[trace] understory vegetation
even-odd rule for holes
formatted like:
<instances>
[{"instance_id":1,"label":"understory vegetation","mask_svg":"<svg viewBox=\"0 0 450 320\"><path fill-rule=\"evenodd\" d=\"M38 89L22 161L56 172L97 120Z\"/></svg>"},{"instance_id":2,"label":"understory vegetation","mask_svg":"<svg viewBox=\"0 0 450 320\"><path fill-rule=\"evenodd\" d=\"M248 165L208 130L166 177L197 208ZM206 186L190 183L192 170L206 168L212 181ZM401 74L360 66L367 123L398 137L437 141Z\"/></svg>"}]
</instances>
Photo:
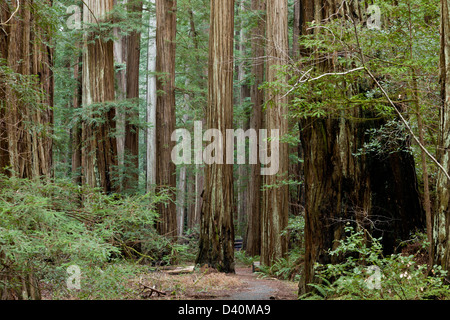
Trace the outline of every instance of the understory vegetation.
<instances>
[{"instance_id":1,"label":"understory vegetation","mask_svg":"<svg viewBox=\"0 0 450 320\"><path fill-rule=\"evenodd\" d=\"M46 299L132 299L141 298L139 277L151 275L165 267L192 264L195 259L197 236L192 232L175 244L156 232L154 226L158 217L154 209L156 204L167 200L166 194L133 196L107 195L77 186L66 180L48 182L11 178L0 176L0 229L1 263L0 285L9 291L21 287L23 281L31 274ZM339 264L316 265L315 271L320 283L310 285L316 290L299 298L307 299L449 299L450 288L447 273L439 266L428 269L426 263L427 247L426 236L418 232L400 246L397 253L383 257L380 239L373 238L363 229L355 229L349 225L345 228L347 236L334 250L330 250L330 255L345 257L344 262ZM295 217L290 220L289 229L292 247L286 257L278 260L271 266L258 266L257 275L263 278L268 277L299 282L304 251L300 245L303 238L303 217ZM78 290L69 290L67 283L70 279L70 265L79 267L81 283ZM235 257L238 264L249 267L259 260L259 256L251 257L243 251L235 251ZM170 281L173 298L189 289L190 283ZM197 275L202 278L202 271Z\"/></svg>"},{"instance_id":2,"label":"understory vegetation","mask_svg":"<svg viewBox=\"0 0 450 320\"><path fill-rule=\"evenodd\" d=\"M126 297L127 290L126 281L140 272L150 272L162 266L181 263L187 260L193 261L193 251L186 245L171 242L156 232L154 225L157 218L154 207L159 202L167 201L167 194L131 196L110 195L77 186L66 180L51 182L36 181L0 176L0 284L6 292L14 292L21 287L23 281L29 281L30 274L34 278L33 283L51 291L53 298L66 298L76 293L77 298L97 299ZM66 281L71 274L67 272L70 266L77 266L81 272L80 290L71 292L68 288Z\"/></svg>"}]
</instances>

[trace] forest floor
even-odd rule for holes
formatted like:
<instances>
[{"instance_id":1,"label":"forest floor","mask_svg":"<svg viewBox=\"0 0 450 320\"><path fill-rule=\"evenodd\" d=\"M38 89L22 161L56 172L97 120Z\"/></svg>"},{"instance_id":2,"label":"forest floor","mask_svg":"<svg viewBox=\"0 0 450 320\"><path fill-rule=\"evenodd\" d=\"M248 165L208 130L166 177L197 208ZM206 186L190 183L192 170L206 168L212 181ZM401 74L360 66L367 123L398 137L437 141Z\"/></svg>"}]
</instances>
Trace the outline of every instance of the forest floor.
<instances>
[{"instance_id":1,"label":"forest floor","mask_svg":"<svg viewBox=\"0 0 450 320\"><path fill-rule=\"evenodd\" d=\"M298 283L290 281L286 281L273 278L260 278L257 273L252 272L252 267L238 266L235 274L225 274L214 271L202 270L184 274L171 274L164 271L141 277L136 284L141 288L141 298L157 300L175 299L184 300L297 300ZM152 292L152 288L158 290Z\"/></svg>"}]
</instances>

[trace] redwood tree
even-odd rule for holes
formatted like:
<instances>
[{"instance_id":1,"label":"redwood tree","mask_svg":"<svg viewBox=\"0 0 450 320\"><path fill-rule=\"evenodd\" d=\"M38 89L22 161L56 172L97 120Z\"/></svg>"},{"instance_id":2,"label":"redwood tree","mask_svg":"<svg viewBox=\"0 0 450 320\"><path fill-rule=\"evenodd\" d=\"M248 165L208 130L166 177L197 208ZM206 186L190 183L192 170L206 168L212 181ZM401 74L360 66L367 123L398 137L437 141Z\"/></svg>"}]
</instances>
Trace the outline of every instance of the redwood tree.
<instances>
[{"instance_id":1,"label":"redwood tree","mask_svg":"<svg viewBox=\"0 0 450 320\"><path fill-rule=\"evenodd\" d=\"M288 144L279 142L279 152L273 148L273 143L268 141L268 149L271 153L273 158L279 160L279 170L277 174L264 176L265 187L262 194L261 243L261 262L269 266L287 252L288 238L281 232L287 227L288 219L288 200L289 192L287 184L283 184L283 180L287 179L288 169ZM271 83L276 82L285 83L286 79L278 75L278 67L287 63L288 53L288 7L287 0L267 1L267 33L266 54L267 58L266 77L267 82ZM288 131L287 106L287 96L272 89L267 89L265 98L267 106L265 114L266 127L269 135L272 130L279 130L279 135L281 139Z\"/></svg>"},{"instance_id":2,"label":"redwood tree","mask_svg":"<svg viewBox=\"0 0 450 320\"><path fill-rule=\"evenodd\" d=\"M206 166L203 201L202 205L199 250L196 262L202 265L206 264L222 272L231 273L235 272L234 259L234 236L233 215L234 211L233 186L233 164L226 164L227 149L222 153L222 164L214 163ZM211 8L209 50L208 94L207 121L207 128L218 129L224 137L215 137L222 140L221 145L226 146L225 134L227 129L233 129L233 49L234 27L234 0L210 0Z\"/></svg>"},{"instance_id":3,"label":"redwood tree","mask_svg":"<svg viewBox=\"0 0 450 320\"><path fill-rule=\"evenodd\" d=\"M47 17L43 17L37 1L27 1L21 2L0 0L0 133L0 173L21 178L38 179L42 177L49 179L52 174L52 141L51 137L53 124L53 76L52 69L53 65L52 32L46 21ZM10 269L14 264L7 252L0 250L0 299L41 299L39 285L34 275L34 270L27 266L22 266L29 270L22 273ZM46 6L51 6L51 1L44 1Z\"/></svg>"},{"instance_id":4,"label":"redwood tree","mask_svg":"<svg viewBox=\"0 0 450 320\"><path fill-rule=\"evenodd\" d=\"M52 110L53 102L53 50L49 45L49 27L41 26L41 17L35 8L36 4L33 0L23 3L0 1L0 9L1 21L6 23L0 25L2 30L0 37L0 59L4 81L0 85L0 171L21 178L35 178L43 176L50 177L52 168L52 135L53 114ZM51 5L51 1L46 1L47 5Z\"/></svg>"},{"instance_id":5,"label":"redwood tree","mask_svg":"<svg viewBox=\"0 0 450 320\"><path fill-rule=\"evenodd\" d=\"M139 184L139 129L137 124L139 120L138 104L139 94L139 77L140 57L141 35L139 31L134 30L127 36L126 81L126 97L133 103L133 109L129 110L125 113L125 136L124 151L127 168L128 166L127 174L124 178L124 190L131 192L136 192ZM135 1L129 5L129 13L137 16L135 18L140 19L143 5L142 1Z\"/></svg>"},{"instance_id":6,"label":"redwood tree","mask_svg":"<svg viewBox=\"0 0 450 320\"><path fill-rule=\"evenodd\" d=\"M113 0L86 0L83 7L83 20L86 25L91 25L84 36L82 101L86 119L83 124L82 137L83 144L82 153L83 183L90 186L96 186L98 181L104 192L113 192L118 190L116 171L117 165L117 143L114 135L116 127L115 120L115 109L109 102L115 101L114 74L114 62L113 41L102 36L97 29L101 23L109 19L107 15L113 8Z\"/></svg>"},{"instance_id":7,"label":"redwood tree","mask_svg":"<svg viewBox=\"0 0 450 320\"><path fill-rule=\"evenodd\" d=\"M175 129L175 85L176 15L177 4L176 0L156 0L156 66L157 78L156 87L157 91L156 112L156 181L157 187L167 189L169 194L170 200L166 203L159 204L158 209L160 220L157 226L160 234L175 238L177 234L177 226L175 196L174 190L176 187L176 168L171 158L171 153L175 144L171 139L173 133Z\"/></svg>"}]
</instances>

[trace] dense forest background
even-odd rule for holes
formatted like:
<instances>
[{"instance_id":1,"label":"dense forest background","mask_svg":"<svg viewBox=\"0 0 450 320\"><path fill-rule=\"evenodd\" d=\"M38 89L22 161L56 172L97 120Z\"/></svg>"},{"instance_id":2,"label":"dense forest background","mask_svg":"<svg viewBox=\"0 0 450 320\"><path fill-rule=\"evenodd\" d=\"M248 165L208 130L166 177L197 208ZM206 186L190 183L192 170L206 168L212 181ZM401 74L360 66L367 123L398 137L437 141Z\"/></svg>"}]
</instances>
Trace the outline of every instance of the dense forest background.
<instances>
[{"instance_id":1,"label":"dense forest background","mask_svg":"<svg viewBox=\"0 0 450 320\"><path fill-rule=\"evenodd\" d=\"M54 299L73 297L82 299L121 298L127 295L125 280L164 266L192 263L232 274L237 263L261 262L260 273L298 282L300 298L397 299L444 299L449 297L450 241L450 195L448 189L450 166L450 88L450 22L447 1L347 0L59 0L0 0L0 299L42 299L42 290L50 290ZM193 138L212 128L224 133L229 129L256 130L256 139L235 138L235 150L219 152L213 141L227 144L223 135L208 136L198 145ZM280 166L276 175L263 175L264 156L250 162L254 144L259 150L265 141ZM71 292L66 285L67 272L74 266L83 272L80 289ZM174 150L184 142L192 147L182 161L174 161ZM214 154L215 164L195 160L203 149ZM189 137L173 136L177 129L187 129ZM271 140L270 130L279 130L280 139ZM246 161L240 164L240 151L244 150ZM242 243L242 251L235 251L235 243ZM269 139L260 133L268 129Z\"/></svg>"}]
</instances>

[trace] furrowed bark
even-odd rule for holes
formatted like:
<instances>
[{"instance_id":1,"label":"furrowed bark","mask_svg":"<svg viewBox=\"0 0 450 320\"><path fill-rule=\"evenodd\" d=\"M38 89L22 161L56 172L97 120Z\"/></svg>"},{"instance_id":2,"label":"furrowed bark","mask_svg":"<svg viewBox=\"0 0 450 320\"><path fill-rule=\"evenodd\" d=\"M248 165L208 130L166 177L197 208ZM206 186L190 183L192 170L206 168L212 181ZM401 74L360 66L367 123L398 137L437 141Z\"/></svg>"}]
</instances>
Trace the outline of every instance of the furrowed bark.
<instances>
[{"instance_id":1,"label":"furrowed bark","mask_svg":"<svg viewBox=\"0 0 450 320\"><path fill-rule=\"evenodd\" d=\"M223 154L222 164L211 164L206 166L205 187L203 199L200 233L199 251L196 262L202 265L206 264L222 272L231 273L235 272L234 257L234 229L233 220L234 212L233 181L233 165L226 163L226 150ZM233 128L233 68L234 8L234 0L211 0L211 13L209 55L209 68L207 122L207 127L211 129L218 129L222 134L222 146L226 146L225 136L226 130Z\"/></svg>"}]
</instances>

